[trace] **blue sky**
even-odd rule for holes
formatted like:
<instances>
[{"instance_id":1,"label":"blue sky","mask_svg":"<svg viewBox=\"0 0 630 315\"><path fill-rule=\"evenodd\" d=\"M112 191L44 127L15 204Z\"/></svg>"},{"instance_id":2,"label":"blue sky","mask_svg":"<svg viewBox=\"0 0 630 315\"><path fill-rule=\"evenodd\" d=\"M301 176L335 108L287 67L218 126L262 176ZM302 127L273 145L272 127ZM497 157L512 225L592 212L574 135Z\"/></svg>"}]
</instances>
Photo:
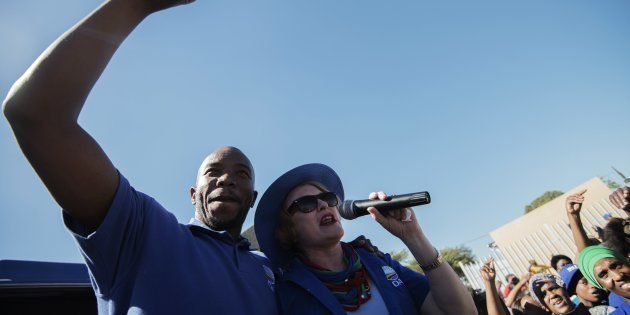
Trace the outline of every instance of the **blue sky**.
<instances>
[{"instance_id":1,"label":"blue sky","mask_svg":"<svg viewBox=\"0 0 630 315\"><path fill-rule=\"evenodd\" d=\"M479 255L487 254L488 232L521 215L525 205L548 189L566 190L597 175L612 176L611 164L630 174L628 135L630 116L630 1L437 1L212 1L198 0L195 4L152 15L125 42L93 90L79 121L98 140L115 164L137 189L152 195L184 223L194 213L187 195L202 157L220 145L235 145L252 159L257 175L257 189L262 192L282 172L303 163L320 162L331 165L341 175L349 199L361 199L374 190L402 193L426 190L432 193L432 204L415 210L425 231L437 248L466 244ZM0 120L0 259L81 261L80 254L62 225L59 209L20 152L6 121ZM45 1L0 1L0 94L5 95L14 81L54 39L98 5L99 1L75 0ZM404 247L368 217L344 223L347 239L363 233L385 251ZM253 210L245 223L253 223Z\"/></svg>"}]
</instances>

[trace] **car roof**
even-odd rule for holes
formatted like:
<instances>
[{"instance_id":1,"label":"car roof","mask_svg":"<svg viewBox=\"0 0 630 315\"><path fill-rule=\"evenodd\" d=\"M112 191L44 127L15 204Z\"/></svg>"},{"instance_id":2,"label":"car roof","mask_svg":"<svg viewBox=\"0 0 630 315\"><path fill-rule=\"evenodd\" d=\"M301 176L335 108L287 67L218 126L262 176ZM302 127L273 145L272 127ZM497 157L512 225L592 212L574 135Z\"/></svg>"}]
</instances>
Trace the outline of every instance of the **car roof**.
<instances>
[{"instance_id":1,"label":"car roof","mask_svg":"<svg viewBox=\"0 0 630 315\"><path fill-rule=\"evenodd\" d=\"M88 270L84 264L74 263L47 262L35 261L9 260L0 260L0 286L40 285L45 286L91 286Z\"/></svg>"}]
</instances>

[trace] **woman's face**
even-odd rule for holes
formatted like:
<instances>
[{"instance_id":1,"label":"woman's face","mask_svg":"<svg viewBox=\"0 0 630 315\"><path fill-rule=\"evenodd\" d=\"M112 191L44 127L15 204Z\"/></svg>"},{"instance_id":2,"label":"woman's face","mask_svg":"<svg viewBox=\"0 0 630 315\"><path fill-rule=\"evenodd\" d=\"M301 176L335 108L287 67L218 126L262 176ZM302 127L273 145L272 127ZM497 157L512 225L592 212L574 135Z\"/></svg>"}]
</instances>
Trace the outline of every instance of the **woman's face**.
<instances>
[{"instance_id":1,"label":"woman's face","mask_svg":"<svg viewBox=\"0 0 630 315\"><path fill-rule=\"evenodd\" d=\"M630 298L630 266L625 262L617 258L603 258L596 263L594 269L594 274L597 282L609 291L613 292L625 298Z\"/></svg>"},{"instance_id":2,"label":"woman's face","mask_svg":"<svg viewBox=\"0 0 630 315\"><path fill-rule=\"evenodd\" d=\"M295 211L292 216L292 220L297 236L297 241L298 245L302 250L311 248L324 247L339 243L344 233L343 229L340 222L340 216L336 206L331 207L324 201L318 200L317 208L313 211L306 213ZM303 184L290 191L286 198L283 206L285 210L296 200L302 197L319 195L322 191L318 188L309 184Z\"/></svg>"}]
</instances>

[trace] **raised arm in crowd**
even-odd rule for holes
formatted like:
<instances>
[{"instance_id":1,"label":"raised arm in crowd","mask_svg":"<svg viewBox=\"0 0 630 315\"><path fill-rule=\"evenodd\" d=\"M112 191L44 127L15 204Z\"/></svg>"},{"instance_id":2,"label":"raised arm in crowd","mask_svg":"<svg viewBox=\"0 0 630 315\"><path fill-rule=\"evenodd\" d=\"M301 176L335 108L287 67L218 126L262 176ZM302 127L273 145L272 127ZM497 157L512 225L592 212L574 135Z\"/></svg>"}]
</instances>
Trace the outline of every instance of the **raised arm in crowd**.
<instances>
[{"instance_id":1,"label":"raised arm in crowd","mask_svg":"<svg viewBox=\"0 0 630 315\"><path fill-rule=\"evenodd\" d=\"M499 294L495 283L496 273L494 265L493 259L490 259L483 265L480 271L482 277L484 282L486 298L486 304L488 315L507 315L509 314L504 307L503 302Z\"/></svg>"}]
</instances>

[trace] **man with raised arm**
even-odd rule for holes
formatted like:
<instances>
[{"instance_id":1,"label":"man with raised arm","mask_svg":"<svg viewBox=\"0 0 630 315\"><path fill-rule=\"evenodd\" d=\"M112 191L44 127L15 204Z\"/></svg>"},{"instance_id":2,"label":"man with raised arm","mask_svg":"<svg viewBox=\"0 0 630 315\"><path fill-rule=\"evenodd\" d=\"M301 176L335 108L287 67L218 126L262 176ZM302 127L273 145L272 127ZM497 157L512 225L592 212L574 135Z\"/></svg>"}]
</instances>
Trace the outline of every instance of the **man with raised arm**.
<instances>
[{"instance_id":1,"label":"man with raised arm","mask_svg":"<svg viewBox=\"0 0 630 315\"><path fill-rule=\"evenodd\" d=\"M106 314L149 313L172 314L277 314L276 301L273 289L274 278L266 259L251 252L247 241L239 236L244 219L256 198L253 167L247 157L238 149L231 147L218 148L201 163L194 186L190 190L191 201L195 208L195 216L188 225L179 224L174 216L152 198L135 190L117 170L94 139L78 125L77 120L87 96L119 45L143 19L155 12L192 1L178 0L109 0L64 34L47 49L12 87L3 105L3 110L25 155L54 198L63 209L64 222L77 242L88 266L100 313Z\"/></svg>"}]
</instances>

